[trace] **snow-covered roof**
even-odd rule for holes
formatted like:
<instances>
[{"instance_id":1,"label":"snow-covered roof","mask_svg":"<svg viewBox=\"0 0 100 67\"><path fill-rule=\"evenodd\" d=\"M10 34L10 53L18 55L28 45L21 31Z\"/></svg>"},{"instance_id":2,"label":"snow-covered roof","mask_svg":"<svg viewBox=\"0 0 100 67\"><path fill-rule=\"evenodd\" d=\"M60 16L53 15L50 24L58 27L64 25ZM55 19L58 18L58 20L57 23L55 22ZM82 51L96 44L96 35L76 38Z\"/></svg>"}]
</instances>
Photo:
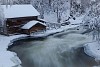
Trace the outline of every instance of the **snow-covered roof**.
<instances>
[{"instance_id":1,"label":"snow-covered roof","mask_svg":"<svg viewBox=\"0 0 100 67\"><path fill-rule=\"evenodd\" d=\"M6 18L10 18L21 17L32 16L36 16L40 15L38 11L31 5L15 5L9 6L11 5L5 6L7 5L2 5L2 6L4 10L5 19Z\"/></svg>"},{"instance_id":2,"label":"snow-covered roof","mask_svg":"<svg viewBox=\"0 0 100 67\"><path fill-rule=\"evenodd\" d=\"M23 26L20 28L25 29L30 29L30 28L38 23L43 24L41 25L47 26L45 24L38 21L34 21L36 20L32 21L31 21L27 23Z\"/></svg>"}]
</instances>

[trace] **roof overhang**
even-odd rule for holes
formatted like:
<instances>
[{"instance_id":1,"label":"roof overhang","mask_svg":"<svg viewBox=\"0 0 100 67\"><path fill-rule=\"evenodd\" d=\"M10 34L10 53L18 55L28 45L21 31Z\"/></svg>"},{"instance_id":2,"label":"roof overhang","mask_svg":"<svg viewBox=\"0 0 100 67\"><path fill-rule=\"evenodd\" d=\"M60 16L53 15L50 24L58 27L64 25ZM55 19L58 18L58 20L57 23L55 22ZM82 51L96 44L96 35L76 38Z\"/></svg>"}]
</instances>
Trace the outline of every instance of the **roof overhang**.
<instances>
[{"instance_id":1,"label":"roof overhang","mask_svg":"<svg viewBox=\"0 0 100 67\"><path fill-rule=\"evenodd\" d=\"M33 20L35 21L31 21L27 23L23 26L20 28L25 29L29 29L38 23L44 25L45 26L47 25L41 22L37 21Z\"/></svg>"}]
</instances>

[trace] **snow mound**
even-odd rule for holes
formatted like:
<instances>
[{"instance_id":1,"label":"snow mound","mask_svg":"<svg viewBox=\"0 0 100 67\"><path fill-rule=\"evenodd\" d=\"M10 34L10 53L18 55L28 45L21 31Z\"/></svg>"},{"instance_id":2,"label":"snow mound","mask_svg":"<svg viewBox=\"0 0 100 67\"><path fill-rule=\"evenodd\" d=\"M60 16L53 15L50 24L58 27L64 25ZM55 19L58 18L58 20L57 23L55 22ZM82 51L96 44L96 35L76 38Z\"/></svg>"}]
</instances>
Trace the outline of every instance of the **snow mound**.
<instances>
[{"instance_id":1,"label":"snow mound","mask_svg":"<svg viewBox=\"0 0 100 67\"><path fill-rule=\"evenodd\" d=\"M7 67L20 66L21 62L17 56L16 53L8 51L1 51L0 54L0 67ZM6 64L5 65L5 63L6 63Z\"/></svg>"},{"instance_id":2,"label":"snow mound","mask_svg":"<svg viewBox=\"0 0 100 67\"><path fill-rule=\"evenodd\" d=\"M8 46L10 46L13 40L23 37L25 37L25 35L18 35L10 36L6 36L0 35L0 48L1 46L0 51L0 67L21 67L20 63L21 65L21 62L19 58L18 58L16 53L8 51L7 50Z\"/></svg>"},{"instance_id":3,"label":"snow mound","mask_svg":"<svg viewBox=\"0 0 100 67\"><path fill-rule=\"evenodd\" d=\"M90 42L92 43L88 43L84 45L84 50L86 54L94 58L95 58L96 61L100 61L100 44L97 42Z\"/></svg>"}]
</instances>

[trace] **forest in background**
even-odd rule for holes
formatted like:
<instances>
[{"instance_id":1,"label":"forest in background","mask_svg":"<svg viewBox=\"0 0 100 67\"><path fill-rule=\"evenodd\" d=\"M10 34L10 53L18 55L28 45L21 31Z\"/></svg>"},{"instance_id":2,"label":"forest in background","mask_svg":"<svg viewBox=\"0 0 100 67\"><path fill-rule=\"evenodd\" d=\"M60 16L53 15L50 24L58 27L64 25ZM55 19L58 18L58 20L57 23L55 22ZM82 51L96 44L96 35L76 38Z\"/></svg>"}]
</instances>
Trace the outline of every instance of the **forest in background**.
<instances>
[{"instance_id":1,"label":"forest in background","mask_svg":"<svg viewBox=\"0 0 100 67\"><path fill-rule=\"evenodd\" d=\"M75 16L74 15L76 16L76 14L79 16L83 14L85 12L86 8L88 8L90 6L91 2L90 1L92 0L86 0L88 1L82 0L1 0L1 4L7 4L5 5L11 4L9 5L18 4L32 4L40 13L40 18L47 20L51 22L56 22L60 23L65 20L69 18L67 17L70 17L70 15L73 16L71 15ZM52 20L50 20L51 17Z\"/></svg>"},{"instance_id":2,"label":"forest in background","mask_svg":"<svg viewBox=\"0 0 100 67\"><path fill-rule=\"evenodd\" d=\"M8 5L23 4L32 4L40 13L40 18L43 19L44 19L49 22L64 23L62 22L67 21L71 18L69 17L75 17L75 18L79 17L84 16L83 20L82 20L85 26L86 24L88 27L87 29L91 30L94 37L98 38L96 39L100 38L100 0L0 0L0 3L3 4ZM2 22L4 18L3 15L3 11L1 7L0 10L0 21Z\"/></svg>"}]
</instances>

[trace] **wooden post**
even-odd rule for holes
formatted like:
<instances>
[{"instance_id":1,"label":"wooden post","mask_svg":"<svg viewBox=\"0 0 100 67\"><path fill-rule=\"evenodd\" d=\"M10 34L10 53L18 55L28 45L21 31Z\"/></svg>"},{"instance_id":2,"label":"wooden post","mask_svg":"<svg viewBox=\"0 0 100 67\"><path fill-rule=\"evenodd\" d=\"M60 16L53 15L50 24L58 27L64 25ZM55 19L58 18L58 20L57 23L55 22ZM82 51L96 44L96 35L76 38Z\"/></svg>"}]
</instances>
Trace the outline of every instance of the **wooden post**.
<instances>
[{"instance_id":1,"label":"wooden post","mask_svg":"<svg viewBox=\"0 0 100 67\"><path fill-rule=\"evenodd\" d=\"M8 35L7 28L7 22L6 24L7 20L7 19L4 20L3 29L3 33L7 35Z\"/></svg>"}]
</instances>

